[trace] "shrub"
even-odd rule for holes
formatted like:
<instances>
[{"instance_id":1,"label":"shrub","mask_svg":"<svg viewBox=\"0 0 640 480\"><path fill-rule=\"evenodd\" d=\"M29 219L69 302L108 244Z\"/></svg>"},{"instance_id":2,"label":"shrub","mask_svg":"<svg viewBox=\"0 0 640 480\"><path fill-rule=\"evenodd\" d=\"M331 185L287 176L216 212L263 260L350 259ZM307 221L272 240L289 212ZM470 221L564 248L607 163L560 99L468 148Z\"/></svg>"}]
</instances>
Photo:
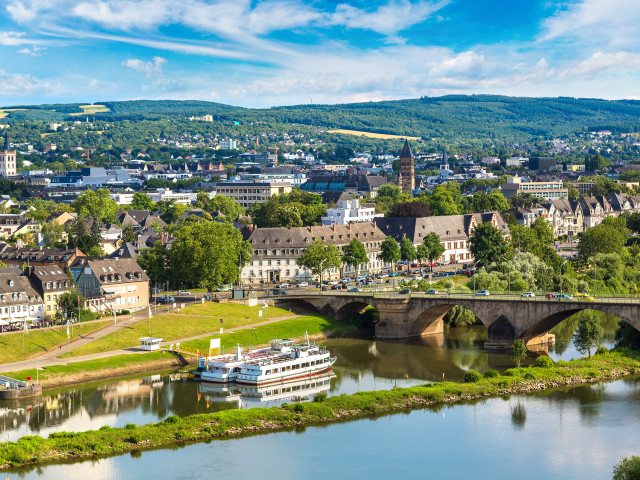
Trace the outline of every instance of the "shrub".
<instances>
[{"instance_id":1,"label":"shrub","mask_svg":"<svg viewBox=\"0 0 640 480\"><path fill-rule=\"evenodd\" d=\"M625 458L618 463L614 468L613 476L613 480L635 480L640 478L640 457L636 456L633 456L629 458Z\"/></svg>"},{"instance_id":2,"label":"shrub","mask_svg":"<svg viewBox=\"0 0 640 480\"><path fill-rule=\"evenodd\" d=\"M124 428L128 430L132 430L137 428L137 425L134 423L127 423Z\"/></svg>"},{"instance_id":3,"label":"shrub","mask_svg":"<svg viewBox=\"0 0 640 480\"><path fill-rule=\"evenodd\" d=\"M602 346L599 346L596 351L595 354L596 355L600 355L604 354L609 353L609 351L606 347Z\"/></svg>"},{"instance_id":4,"label":"shrub","mask_svg":"<svg viewBox=\"0 0 640 480\"><path fill-rule=\"evenodd\" d=\"M212 428L211 427L207 425L208 426L203 427L202 431L203 433L207 433L208 434L212 432Z\"/></svg>"},{"instance_id":5,"label":"shrub","mask_svg":"<svg viewBox=\"0 0 640 480\"><path fill-rule=\"evenodd\" d=\"M297 403L298 404L294 404L293 408L294 412L299 413L303 413L305 408L303 404Z\"/></svg>"},{"instance_id":6,"label":"shrub","mask_svg":"<svg viewBox=\"0 0 640 480\"><path fill-rule=\"evenodd\" d=\"M492 369L485 371L484 376L486 378L495 378L500 376L499 372L495 370Z\"/></svg>"},{"instance_id":7,"label":"shrub","mask_svg":"<svg viewBox=\"0 0 640 480\"><path fill-rule=\"evenodd\" d=\"M174 437L179 440L186 438L188 435L188 434L183 428L175 433Z\"/></svg>"},{"instance_id":8,"label":"shrub","mask_svg":"<svg viewBox=\"0 0 640 480\"><path fill-rule=\"evenodd\" d=\"M313 397L313 401L316 402L324 402L327 398L327 393L325 392L317 392Z\"/></svg>"},{"instance_id":9,"label":"shrub","mask_svg":"<svg viewBox=\"0 0 640 480\"><path fill-rule=\"evenodd\" d=\"M464 375L463 379L465 383L475 383L479 381L482 377L481 377L480 373L474 370L470 369L470 370L466 371Z\"/></svg>"},{"instance_id":10,"label":"shrub","mask_svg":"<svg viewBox=\"0 0 640 480\"><path fill-rule=\"evenodd\" d=\"M171 415L164 420L165 423L172 424L176 424L180 423L182 419L178 416L176 415Z\"/></svg>"},{"instance_id":11,"label":"shrub","mask_svg":"<svg viewBox=\"0 0 640 480\"><path fill-rule=\"evenodd\" d=\"M530 372L526 372L524 376L524 379L529 380L533 380L535 379L535 375L534 374Z\"/></svg>"},{"instance_id":12,"label":"shrub","mask_svg":"<svg viewBox=\"0 0 640 480\"><path fill-rule=\"evenodd\" d=\"M107 431L111 429L112 428L108 425L105 425L101 427L100 426L99 431Z\"/></svg>"},{"instance_id":13,"label":"shrub","mask_svg":"<svg viewBox=\"0 0 640 480\"><path fill-rule=\"evenodd\" d=\"M128 437L125 441L129 443L136 444L140 442L141 440L141 435L138 433L133 433L132 435Z\"/></svg>"},{"instance_id":14,"label":"shrub","mask_svg":"<svg viewBox=\"0 0 640 480\"><path fill-rule=\"evenodd\" d=\"M549 356L545 355L540 355L535 361L533 365L533 367L542 368L546 368L555 366L553 361Z\"/></svg>"}]
</instances>

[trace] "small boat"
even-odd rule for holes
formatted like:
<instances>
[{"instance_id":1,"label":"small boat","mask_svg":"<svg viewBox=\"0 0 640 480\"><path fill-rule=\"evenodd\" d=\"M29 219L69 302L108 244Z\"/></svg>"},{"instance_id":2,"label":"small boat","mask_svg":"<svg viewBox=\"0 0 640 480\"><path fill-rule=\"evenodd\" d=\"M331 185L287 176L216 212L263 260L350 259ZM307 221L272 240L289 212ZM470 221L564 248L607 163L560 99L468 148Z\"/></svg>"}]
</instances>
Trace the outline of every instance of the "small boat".
<instances>
[{"instance_id":1,"label":"small boat","mask_svg":"<svg viewBox=\"0 0 640 480\"><path fill-rule=\"evenodd\" d=\"M337 357L331 357L329 351L314 344L310 344L307 337L307 343L291 346L286 352L260 359L246 361L240 365L235 380L238 385L267 385L291 380L309 378L330 371Z\"/></svg>"},{"instance_id":2,"label":"small boat","mask_svg":"<svg viewBox=\"0 0 640 480\"><path fill-rule=\"evenodd\" d=\"M270 347L253 350L243 353L242 347L238 346L236 348L235 354L220 355L200 358L196 372L202 382L217 383L223 384L235 382L237 375L241 370L241 366L249 362L265 361L270 358L285 354L288 355L294 342L292 339L277 339L270 342Z\"/></svg>"}]
</instances>

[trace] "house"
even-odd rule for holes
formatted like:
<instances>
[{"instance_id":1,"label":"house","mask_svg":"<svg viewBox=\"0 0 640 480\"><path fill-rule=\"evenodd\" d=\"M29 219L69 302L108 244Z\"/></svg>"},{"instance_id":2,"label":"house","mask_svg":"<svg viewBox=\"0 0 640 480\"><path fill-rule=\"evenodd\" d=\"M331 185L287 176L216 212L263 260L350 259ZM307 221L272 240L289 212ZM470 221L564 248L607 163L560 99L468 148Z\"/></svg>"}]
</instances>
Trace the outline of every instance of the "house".
<instances>
[{"instance_id":1,"label":"house","mask_svg":"<svg viewBox=\"0 0 640 480\"><path fill-rule=\"evenodd\" d=\"M0 237L9 238L25 223L26 219L23 215L19 214L0 214Z\"/></svg>"},{"instance_id":2,"label":"house","mask_svg":"<svg viewBox=\"0 0 640 480\"><path fill-rule=\"evenodd\" d=\"M84 255L79 249L31 248L20 248L11 246L7 244L0 244L0 261L8 266L14 266L22 268L23 266L50 265L57 265L63 270L69 267L77 257Z\"/></svg>"},{"instance_id":3,"label":"house","mask_svg":"<svg viewBox=\"0 0 640 480\"><path fill-rule=\"evenodd\" d=\"M43 300L44 306L44 315L46 319L55 316L58 308L58 297L64 293L69 292L72 286L69 276L58 266L30 266L26 274L35 289Z\"/></svg>"},{"instance_id":4,"label":"house","mask_svg":"<svg viewBox=\"0 0 640 480\"><path fill-rule=\"evenodd\" d=\"M351 222L360 223L372 223L376 218L385 216L382 214L375 214L375 205L371 204L360 204L359 200L352 197L346 193L342 192L338 198L336 207L332 208L327 208L327 215L321 218L322 225L333 225L340 224L344 225Z\"/></svg>"},{"instance_id":5,"label":"house","mask_svg":"<svg viewBox=\"0 0 640 480\"><path fill-rule=\"evenodd\" d=\"M15 267L8 267L6 268L0 268L0 319L10 323L37 322L42 322L44 315L44 307L42 298L39 294L33 287L26 276L22 275L22 269Z\"/></svg>"},{"instance_id":6,"label":"house","mask_svg":"<svg viewBox=\"0 0 640 480\"><path fill-rule=\"evenodd\" d=\"M445 249L441 257L435 260L444 263L464 263L473 262L474 258L469 249L471 236L476 226L482 223L489 222L501 231L506 237L510 237L510 230L499 211L460 215L436 216L414 218L406 217L387 217L378 219L377 223L384 234L392 237L399 242L405 237L410 239L415 246L422 244L426 236L435 232L440 238L440 242Z\"/></svg>"},{"instance_id":7,"label":"house","mask_svg":"<svg viewBox=\"0 0 640 480\"><path fill-rule=\"evenodd\" d=\"M346 225L318 226L282 228L262 228L256 229L249 227L244 230L243 234L252 247L252 261L242 269L241 276L242 280L251 283L261 283L289 281L308 281L313 275L297 264L297 260L314 241L321 240L334 245L341 249L355 239L359 240L364 246L369 258L369 263L360 266L358 270L374 273L391 267L378 258L381 244L386 237L375 223L357 223ZM323 278L334 278L344 275L354 275L355 273L351 267L345 267L343 271L334 269L326 271Z\"/></svg>"},{"instance_id":8,"label":"house","mask_svg":"<svg viewBox=\"0 0 640 480\"><path fill-rule=\"evenodd\" d=\"M101 313L127 310L132 312L147 308L149 304L149 279L146 274L133 258L129 258L88 258L80 260L75 266L81 268L76 283L77 290L85 299L85 308Z\"/></svg>"}]
</instances>

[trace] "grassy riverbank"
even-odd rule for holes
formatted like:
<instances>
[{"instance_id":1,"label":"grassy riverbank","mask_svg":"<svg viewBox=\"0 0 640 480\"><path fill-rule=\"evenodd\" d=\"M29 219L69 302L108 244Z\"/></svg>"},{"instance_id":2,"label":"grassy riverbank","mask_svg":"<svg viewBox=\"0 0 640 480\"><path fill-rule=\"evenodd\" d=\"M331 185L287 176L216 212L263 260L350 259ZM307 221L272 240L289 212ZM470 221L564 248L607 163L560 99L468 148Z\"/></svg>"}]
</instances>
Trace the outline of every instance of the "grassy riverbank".
<instances>
[{"instance_id":1,"label":"grassy riverbank","mask_svg":"<svg viewBox=\"0 0 640 480\"><path fill-rule=\"evenodd\" d=\"M28 359L46 353L67 344L67 333L66 326L61 326L44 329L31 329L26 334L21 331L0 335L0 364L11 363ZM73 335L70 340L74 340L99 329L110 323L110 321L105 321L86 324L81 323L73 325Z\"/></svg>"},{"instance_id":2,"label":"grassy riverbank","mask_svg":"<svg viewBox=\"0 0 640 480\"><path fill-rule=\"evenodd\" d=\"M270 319L296 315L286 310L275 307L268 307L264 312L262 317L258 317L261 307L257 306L253 307L238 304L209 302L204 304L187 307L179 313L168 313L152 316L150 323L146 318L120 330L116 334L107 336L71 351L71 356L79 356L138 346L138 338L151 335L162 338L166 341L171 341L219 331L220 327L229 328L247 325ZM219 323L222 318L224 323Z\"/></svg>"},{"instance_id":3,"label":"grassy riverbank","mask_svg":"<svg viewBox=\"0 0 640 480\"><path fill-rule=\"evenodd\" d=\"M298 403L277 407L227 411L184 417L170 416L162 422L138 426L130 424L123 428L103 427L99 430L75 433L53 433L47 438L29 436L0 446L0 468L15 467L117 454L168 445L255 433L264 433L302 426L369 417L433 405L458 402L493 396L530 392L616 378L634 373L640 372L639 354L615 352L598 355L592 358L563 362L547 367L533 367L509 370L498 376L480 379L474 383L445 383L393 389L388 391L361 392L353 395L342 395L308 403Z\"/></svg>"},{"instance_id":4,"label":"grassy riverbank","mask_svg":"<svg viewBox=\"0 0 640 480\"><path fill-rule=\"evenodd\" d=\"M176 357L165 351L140 354L126 354L79 362L73 362L66 365L55 365L39 369L39 381L45 387L60 386L107 378L144 373L155 370L176 368L187 366L177 361ZM277 323L259 326L249 329L212 336L222 338L222 344L228 351L238 344L244 347L264 345L274 338L301 338L306 330L311 336L324 335L344 335L350 327L329 317L318 315L310 315L283 320ZM186 347L207 351L210 337L202 339L183 342ZM35 368L6 374L16 379L25 380L27 376L36 378ZM195 358L188 357L184 360L195 362Z\"/></svg>"}]
</instances>

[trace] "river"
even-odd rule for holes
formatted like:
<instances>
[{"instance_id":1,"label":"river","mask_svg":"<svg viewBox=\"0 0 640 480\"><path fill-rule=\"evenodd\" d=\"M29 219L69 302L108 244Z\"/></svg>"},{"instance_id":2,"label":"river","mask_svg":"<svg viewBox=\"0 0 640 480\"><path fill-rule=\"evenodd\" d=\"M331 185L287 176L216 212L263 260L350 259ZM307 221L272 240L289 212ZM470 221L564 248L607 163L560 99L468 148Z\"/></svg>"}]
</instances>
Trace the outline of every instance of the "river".
<instances>
[{"instance_id":1,"label":"river","mask_svg":"<svg viewBox=\"0 0 640 480\"><path fill-rule=\"evenodd\" d=\"M318 475L341 472L341 477L364 475L375 479L397 474L443 478L503 478L507 472L518 472L518 478L609 478L612 466L624 455L637 454L640 441L640 382L637 377L612 382L557 391L413 412L282 433L199 444L66 465L56 465L9 474L9 478L150 478L200 478L203 472L244 477L256 475L287 478L308 469ZM123 379L44 392L43 401L0 405L0 429L12 439L28 434L46 435L54 431L76 431L160 420L171 414L183 415L232 408L275 405L287 400L288 394L264 396L264 392L212 389L171 374ZM326 341L339 357L332 374L296 388L296 395L303 400L325 390L329 395L413 385L442 379L458 381L469 367L479 370L511 368L509 355L483 352L482 346L487 330L471 326L408 342L381 342L347 339ZM555 358L569 359L578 355L568 343L573 327L565 325L556 331L558 341L548 354ZM609 347L613 339L612 327L604 321Z\"/></svg>"}]
</instances>

